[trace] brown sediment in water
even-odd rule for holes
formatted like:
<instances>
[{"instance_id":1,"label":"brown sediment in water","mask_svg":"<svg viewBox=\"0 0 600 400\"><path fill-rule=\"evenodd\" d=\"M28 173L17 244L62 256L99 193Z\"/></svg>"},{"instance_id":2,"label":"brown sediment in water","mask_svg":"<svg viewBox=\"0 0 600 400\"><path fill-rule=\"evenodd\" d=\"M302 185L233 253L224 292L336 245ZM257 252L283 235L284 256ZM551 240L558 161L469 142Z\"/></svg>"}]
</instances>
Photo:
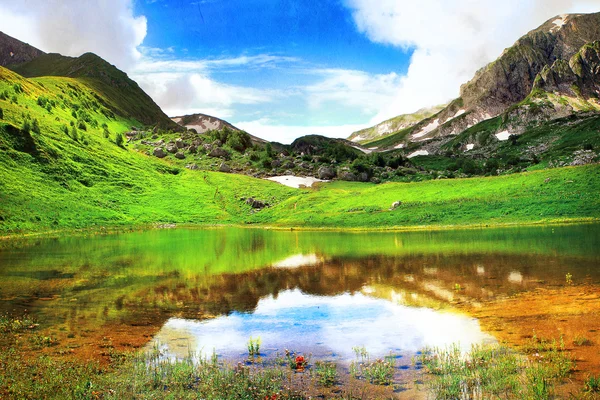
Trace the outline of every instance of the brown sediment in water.
<instances>
[{"instance_id":1,"label":"brown sediment in water","mask_svg":"<svg viewBox=\"0 0 600 400\"><path fill-rule=\"evenodd\" d=\"M547 288L539 288L533 291L521 293L511 297L487 301L474 306L469 304L458 305L458 307L479 320L483 330L491 333L500 341L518 349L530 343L534 335L539 339L564 341L565 351L569 352L576 364L575 369L567 382L557 389L558 395L565 396L580 393L587 376L600 374L600 287L595 285L582 285Z\"/></svg>"}]
</instances>

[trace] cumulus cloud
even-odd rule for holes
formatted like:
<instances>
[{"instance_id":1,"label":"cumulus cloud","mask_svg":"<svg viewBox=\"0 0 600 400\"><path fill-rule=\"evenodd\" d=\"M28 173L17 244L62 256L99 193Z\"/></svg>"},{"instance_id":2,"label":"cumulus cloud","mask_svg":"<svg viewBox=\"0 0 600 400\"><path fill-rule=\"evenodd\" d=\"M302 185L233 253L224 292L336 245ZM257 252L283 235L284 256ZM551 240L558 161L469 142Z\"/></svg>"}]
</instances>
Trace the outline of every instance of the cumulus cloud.
<instances>
[{"instance_id":1,"label":"cumulus cloud","mask_svg":"<svg viewBox=\"0 0 600 400\"><path fill-rule=\"evenodd\" d=\"M0 15L2 15L2 31L25 41L47 52L57 52L65 55L78 56L86 52L93 52L123 69L129 69L141 56L138 48L146 37L147 23L145 16L134 16L131 0L82 1L78 0L0 0Z\"/></svg>"},{"instance_id":2,"label":"cumulus cloud","mask_svg":"<svg viewBox=\"0 0 600 400\"><path fill-rule=\"evenodd\" d=\"M471 78L478 69L498 57L504 48L509 47L523 34L558 14L576 12L594 12L600 9L600 0L503 0L463 0L459 1L427 0L412 1L382 0L375 2L368 0L346 0L346 4L351 10L357 28L374 42L392 45L405 50L414 50L408 72L402 79L393 101L376 115L371 122L376 123L399 114L412 112L421 107L442 103L459 95L459 86Z\"/></svg>"},{"instance_id":3,"label":"cumulus cloud","mask_svg":"<svg viewBox=\"0 0 600 400\"><path fill-rule=\"evenodd\" d=\"M272 102L279 92L224 84L216 81L201 72L169 72L158 69L153 72L139 73L135 72L132 76L138 83L161 107L168 116L177 116L196 113L200 112L222 118L227 118L234 115L233 106L241 104L258 104Z\"/></svg>"},{"instance_id":4,"label":"cumulus cloud","mask_svg":"<svg viewBox=\"0 0 600 400\"><path fill-rule=\"evenodd\" d=\"M383 108L395 95L401 82L400 76L395 73L385 74L371 74L361 71L337 69L314 70L313 73L320 76L320 81L305 88L306 98L310 108L315 109L331 103L339 104L360 110L365 114L371 114Z\"/></svg>"}]
</instances>

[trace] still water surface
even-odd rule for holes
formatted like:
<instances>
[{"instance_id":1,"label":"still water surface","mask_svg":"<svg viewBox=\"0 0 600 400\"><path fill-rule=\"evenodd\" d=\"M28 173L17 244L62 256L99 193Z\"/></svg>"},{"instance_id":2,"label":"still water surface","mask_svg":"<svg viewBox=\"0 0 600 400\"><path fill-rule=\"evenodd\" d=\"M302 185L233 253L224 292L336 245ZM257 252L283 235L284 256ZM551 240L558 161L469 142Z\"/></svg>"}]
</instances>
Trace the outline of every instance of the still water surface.
<instances>
[{"instance_id":1,"label":"still water surface","mask_svg":"<svg viewBox=\"0 0 600 400\"><path fill-rule=\"evenodd\" d=\"M0 312L19 313L26 309L46 327L70 337L84 337L96 331L126 332L128 327L147 327L146 348L159 345L169 357L186 357L190 351L211 355L213 349L223 358L233 360L245 358L247 339L261 337L263 356L271 356L288 349L342 362L354 359L353 346L365 346L372 356L394 354L407 357L426 346L442 346L459 341L465 349L473 343L492 342L493 338L480 330L478 320L453 312L452 305L458 302L475 303L545 286L565 285L565 274L570 273L574 282L600 283L600 224L428 232L306 232L232 228L159 230L104 236L43 239L5 246L0 252Z\"/></svg>"}]
</instances>

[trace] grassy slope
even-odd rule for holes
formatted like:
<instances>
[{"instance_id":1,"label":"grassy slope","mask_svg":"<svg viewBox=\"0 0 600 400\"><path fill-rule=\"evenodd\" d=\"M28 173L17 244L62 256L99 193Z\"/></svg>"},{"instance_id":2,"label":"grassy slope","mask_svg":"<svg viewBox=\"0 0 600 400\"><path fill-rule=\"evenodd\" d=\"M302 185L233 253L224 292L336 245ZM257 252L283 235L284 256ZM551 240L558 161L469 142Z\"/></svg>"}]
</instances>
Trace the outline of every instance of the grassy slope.
<instances>
[{"instance_id":1,"label":"grassy slope","mask_svg":"<svg viewBox=\"0 0 600 400\"><path fill-rule=\"evenodd\" d=\"M123 115L136 118L141 122L148 125L157 124L164 128L177 129L177 125L173 123L145 92L132 80L126 74L93 53L86 53L79 57L75 58L52 53L40 56L27 63L10 66L12 70L25 77L34 77L51 76L76 78L83 82L104 98L109 99L114 111Z\"/></svg>"},{"instance_id":2,"label":"grassy slope","mask_svg":"<svg viewBox=\"0 0 600 400\"><path fill-rule=\"evenodd\" d=\"M379 185L338 182L324 186L319 190L286 200L280 205L266 211L255 217L255 221L268 223L274 221L283 225L302 225L316 227L397 227L421 225L454 225L516 223L585 218L598 218L600 214L600 165L593 165L584 167L553 169L498 177L442 180L403 184L393 183ZM388 209L394 201L402 201L402 205L392 212Z\"/></svg>"},{"instance_id":3,"label":"grassy slope","mask_svg":"<svg viewBox=\"0 0 600 400\"><path fill-rule=\"evenodd\" d=\"M272 203L285 196L289 196L294 190L276 184L240 176L183 170L161 161L115 145L115 134L126 131L132 125L138 125L137 121L121 118L109 119L102 111L103 107L85 109L98 124L98 129L88 124L86 131L78 130L78 140L60 130L66 125L71 130L70 122L75 120L70 107L61 108L66 102L81 104L93 101L94 91L77 79L51 77L26 80L5 69L0 69L0 92L9 91L9 100L0 100L4 118L0 125L0 232L7 233L86 227L102 224L124 225L160 222L229 223L240 222L240 212L249 213L251 209L238 198L253 196ZM41 134L21 131L23 121L38 119ZM57 106L48 111L37 104L38 95L56 100ZM105 122L111 135L105 138L101 127ZM24 92L16 94L13 83L20 83ZM16 104L10 100L14 94L17 100Z\"/></svg>"},{"instance_id":4,"label":"grassy slope","mask_svg":"<svg viewBox=\"0 0 600 400\"><path fill-rule=\"evenodd\" d=\"M8 91L8 98L0 101L4 116L0 124L0 233L7 234L112 225L123 226L162 222L206 224L260 223L284 226L333 227L395 227L415 225L532 222L541 220L598 217L600 206L597 194L600 183L600 166L551 170L494 178L433 181L420 183L375 185L341 182L326 185L318 190L294 190L277 184L243 176L188 170L115 144L115 136L139 122L121 117L109 118L94 91L80 79L53 77L26 79L0 67L0 92ZM80 110L73 117L74 104L85 111L92 122L73 139L71 121L77 126ZM272 207L256 213L241 199L250 196L270 203ZM38 96L45 96L57 104L49 111L37 104ZM39 121L40 133L21 129L24 121ZM404 204L392 213L386 209L397 199ZM108 125L109 137L104 136L102 124ZM14 83L21 84L22 92L14 88ZM68 135L61 129L68 126Z\"/></svg>"}]
</instances>

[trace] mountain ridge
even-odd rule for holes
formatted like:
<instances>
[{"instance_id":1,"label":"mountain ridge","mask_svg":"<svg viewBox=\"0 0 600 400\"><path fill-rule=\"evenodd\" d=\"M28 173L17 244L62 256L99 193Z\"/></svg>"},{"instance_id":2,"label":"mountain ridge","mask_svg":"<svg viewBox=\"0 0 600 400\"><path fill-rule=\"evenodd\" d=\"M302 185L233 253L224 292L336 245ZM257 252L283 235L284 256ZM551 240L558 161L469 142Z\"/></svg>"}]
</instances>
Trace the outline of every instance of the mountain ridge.
<instances>
[{"instance_id":1,"label":"mountain ridge","mask_svg":"<svg viewBox=\"0 0 600 400\"><path fill-rule=\"evenodd\" d=\"M495 133L501 133L510 128L512 134L518 134L530 127L532 123L561 118L583 111L596 112L600 88L598 84L598 52L596 42L600 40L600 13L588 14L564 14L550 19L521 37L495 60L477 71L473 78L461 86L460 96L438 113L422 120L410 127L386 138L364 143L368 147L377 147L376 151L385 151L392 148L403 148L435 154L441 152L444 144L460 133L485 121L501 116L502 124Z\"/></svg>"}]
</instances>

